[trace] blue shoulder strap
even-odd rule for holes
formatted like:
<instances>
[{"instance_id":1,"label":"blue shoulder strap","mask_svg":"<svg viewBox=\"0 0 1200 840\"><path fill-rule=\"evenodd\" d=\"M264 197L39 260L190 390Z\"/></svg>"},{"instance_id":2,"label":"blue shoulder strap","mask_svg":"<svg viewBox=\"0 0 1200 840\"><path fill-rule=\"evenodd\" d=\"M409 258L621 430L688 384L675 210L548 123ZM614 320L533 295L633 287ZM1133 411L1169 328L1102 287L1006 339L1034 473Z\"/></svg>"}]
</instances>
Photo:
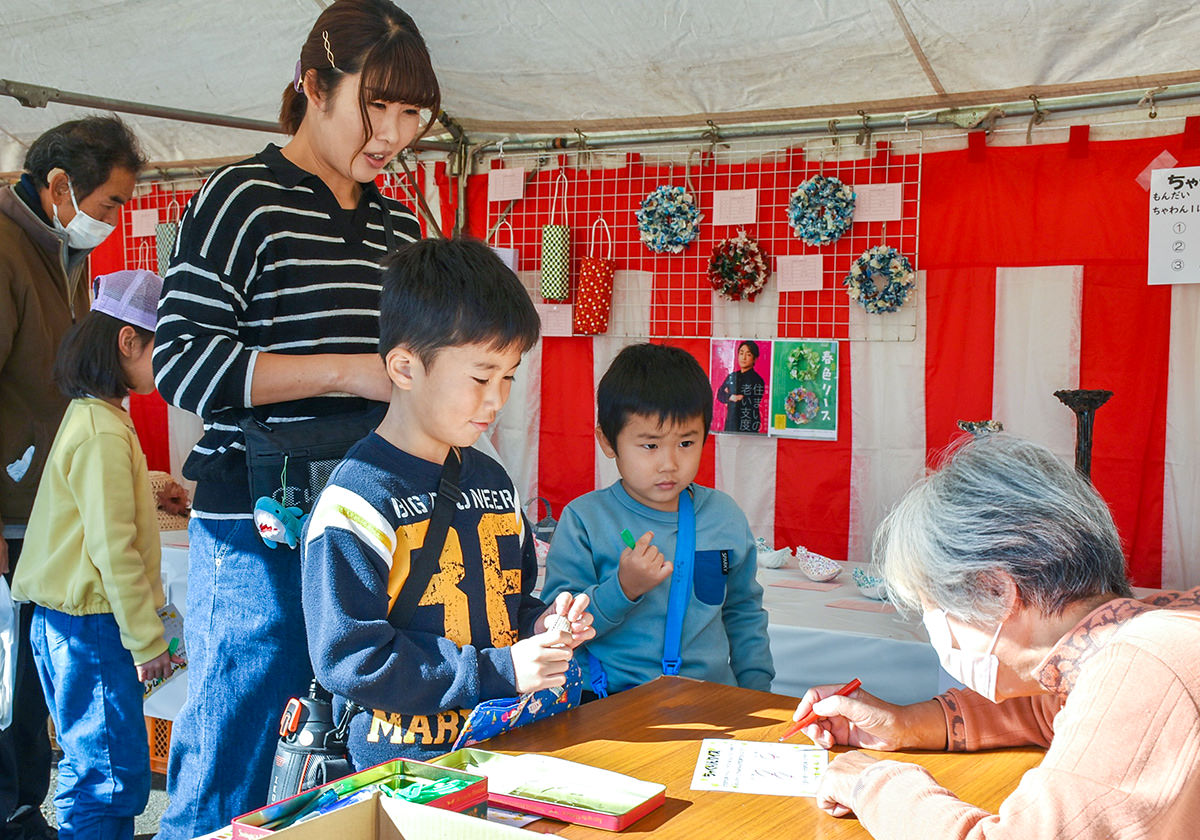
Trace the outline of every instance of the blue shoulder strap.
<instances>
[{"instance_id":1,"label":"blue shoulder strap","mask_svg":"<svg viewBox=\"0 0 1200 840\"><path fill-rule=\"evenodd\" d=\"M684 618L692 586L692 569L694 564L695 542L695 519L692 491L689 487L687 492L680 494L678 506L678 528L666 619L662 665L663 675L677 675L681 667L681 640ZM602 663L591 651L584 648L587 655L589 675L592 690L601 698L608 696L607 685L607 676Z\"/></svg>"},{"instance_id":2,"label":"blue shoulder strap","mask_svg":"<svg viewBox=\"0 0 1200 840\"><path fill-rule=\"evenodd\" d=\"M691 487L680 495L678 502L678 528L669 595L662 664L664 675L678 675L681 665L681 638L684 618L692 587L692 571L695 549L695 518Z\"/></svg>"}]
</instances>

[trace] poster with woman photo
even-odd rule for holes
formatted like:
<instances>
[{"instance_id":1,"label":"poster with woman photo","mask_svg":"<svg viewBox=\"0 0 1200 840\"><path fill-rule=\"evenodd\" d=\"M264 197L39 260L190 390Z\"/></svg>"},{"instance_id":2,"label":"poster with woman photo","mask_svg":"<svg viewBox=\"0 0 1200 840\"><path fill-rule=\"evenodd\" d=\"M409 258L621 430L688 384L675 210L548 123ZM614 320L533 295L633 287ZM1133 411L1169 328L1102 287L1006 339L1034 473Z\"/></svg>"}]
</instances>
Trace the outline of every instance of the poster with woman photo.
<instances>
[{"instance_id":1,"label":"poster with woman photo","mask_svg":"<svg viewBox=\"0 0 1200 840\"><path fill-rule=\"evenodd\" d=\"M838 374L838 342L818 340L781 340L773 342L771 370L772 374L770 435L823 440L837 440Z\"/></svg>"},{"instance_id":2,"label":"poster with woman photo","mask_svg":"<svg viewBox=\"0 0 1200 840\"><path fill-rule=\"evenodd\" d=\"M711 341L710 377L715 398L712 428L714 432L723 433L766 434L768 426L768 412L771 348L771 342L748 339L720 339Z\"/></svg>"}]
</instances>

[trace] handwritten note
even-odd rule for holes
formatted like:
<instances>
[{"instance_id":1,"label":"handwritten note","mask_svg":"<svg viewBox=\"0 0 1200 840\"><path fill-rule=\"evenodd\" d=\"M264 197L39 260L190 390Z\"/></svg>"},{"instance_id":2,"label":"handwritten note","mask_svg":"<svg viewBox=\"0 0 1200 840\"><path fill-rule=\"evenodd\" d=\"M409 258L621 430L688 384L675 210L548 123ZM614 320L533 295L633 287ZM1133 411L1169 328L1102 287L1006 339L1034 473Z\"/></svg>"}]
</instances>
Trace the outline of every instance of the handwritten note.
<instances>
[{"instance_id":1,"label":"handwritten note","mask_svg":"<svg viewBox=\"0 0 1200 840\"><path fill-rule=\"evenodd\" d=\"M156 236L156 226L159 220L159 213L157 209L143 209L141 210L132 210L130 214L131 229L130 236L139 237Z\"/></svg>"},{"instance_id":2,"label":"handwritten note","mask_svg":"<svg viewBox=\"0 0 1200 840\"><path fill-rule=\"evenodd\" d=\"M525 169L521 167L513 167L511 168L491 169L488 173L488 202L495 202L512 200L522 198L524 194L525 178Z\"/></svg>"},{"instance_id":3,"label":"handwritten note","mask_svg":"<svg viewBox=\"0 0 1200 840\"><path fill-rule=\"evenodd\" d=\"M691 785L692 790L722 791L781 796L815 796L829 761L827 751L812 745L738 741L719 739L703 739Z\"/></svg>"},{"instance_id":4,"label":"handwritten note","mask_svg":"<svg viewBox=\"0 0 1200 840\"><path fill-rule=\"evenodd\" d=\"M718 191L714 192L713 225L737 225L752 224L757 221L757 189L752 189Z\"/></svg>"},{"instance_id":5,"label":"handwritten note","mask_svg":"<svg viewBox=\"0 0 1200 840\"><path fill-rule=\"evenodd\" d=\"M898 220L902 218L902 185L898 183L854 185L855 195L854 222Z\"/></svg>"},{"instance_id":6,"label":"handwritten note","mask_svg":"<svg viewBox=\"0 0 1200 840\"><path fill-rule=\"evenodd\" d=\"M780 292L807 291L821 290L823 286L823 254L797 256L776 256L776 273L777 287Z\"/></svg>"},{"instance_id":7,"label":"handwritten note","mask_svg":"<svg viewBox=\"0 0 1200 840\"><path fill-rule=\"evenodd\" d=\"M571 336L573 328L572 313L572 306L567 304L558 304L534 303L541 321L541 336Z\"/></svg>"}]
</instances>

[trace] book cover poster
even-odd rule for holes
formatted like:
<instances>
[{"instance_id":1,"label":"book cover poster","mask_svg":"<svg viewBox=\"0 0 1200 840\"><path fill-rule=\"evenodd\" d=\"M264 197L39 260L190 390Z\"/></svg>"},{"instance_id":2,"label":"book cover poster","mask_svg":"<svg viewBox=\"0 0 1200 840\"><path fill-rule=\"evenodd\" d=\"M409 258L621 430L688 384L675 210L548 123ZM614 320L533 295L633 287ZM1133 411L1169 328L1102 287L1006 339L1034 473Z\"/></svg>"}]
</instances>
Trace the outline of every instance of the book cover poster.
<instances>
[{"instance_id":1,"label":"book cover poster","mask_svg":"<svg viewBox=\"0 0 1200 840\"><path fill-rule=\"evenodd\" d=\"M838 365L839 361L838 344L835 340L776 340L772 345L769 434L775 436L822 440L837 440Z\"/></svg>"},{"instance_id":2,"label":"book cover poster","mask_svg":"<svg viewBox=\"0 0 1200 840\"><path fill-rule=\"evenodd\" d=\"M766 434L768 426L768 411L770 387L771 342L751 339L717 339L710 342L710 379L714 396L712 431L719 433Z\"/></svg>"}]
</instances>

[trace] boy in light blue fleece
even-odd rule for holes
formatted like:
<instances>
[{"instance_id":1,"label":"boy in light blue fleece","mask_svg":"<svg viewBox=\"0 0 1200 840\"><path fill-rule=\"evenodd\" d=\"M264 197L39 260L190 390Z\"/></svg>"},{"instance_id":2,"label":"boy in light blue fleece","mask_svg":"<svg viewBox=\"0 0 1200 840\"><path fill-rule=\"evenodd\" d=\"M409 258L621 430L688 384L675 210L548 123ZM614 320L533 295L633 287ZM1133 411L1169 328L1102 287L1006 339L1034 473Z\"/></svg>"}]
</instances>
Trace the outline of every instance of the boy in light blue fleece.
<instances>
[{"instance_id":1,"label":"boy in light blue fleece","mask_svg":"<svg viewBox=\"0 0 1200 840\"><path fill-rule=\"evenodd\" d=\"M615 459L621 478L609 487L580 496L565 508L551 543L543 592L550 599L564 590L589 596L596 634L581 658L587 684L600 696L647 682L664 673L664 640L679 524L680 494L689 493L695 512L695 553L680 641L680 676L769 691L774 672L760 585L756 579L756 549L746 518L730 495L694 484L712 415L712 397L707 376L694 357L679 348L641 343L623 349L599 383L597 441L606 456Z\"/></svg>"}]
</instances>

